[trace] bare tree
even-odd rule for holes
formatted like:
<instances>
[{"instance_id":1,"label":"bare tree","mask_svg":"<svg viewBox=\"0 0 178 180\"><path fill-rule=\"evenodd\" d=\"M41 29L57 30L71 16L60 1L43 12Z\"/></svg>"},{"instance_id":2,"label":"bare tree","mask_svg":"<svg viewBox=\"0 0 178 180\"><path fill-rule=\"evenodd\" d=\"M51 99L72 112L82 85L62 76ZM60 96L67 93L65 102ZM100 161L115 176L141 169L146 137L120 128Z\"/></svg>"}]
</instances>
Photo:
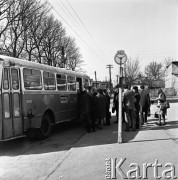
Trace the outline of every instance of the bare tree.
<instances>
[{"instance_id":1,"label":"bare tree","mask_svg":"<svg viewBox=\"0 0 178 180\"><path fill-rule=\"evenodd\" d=\"M57 59L61 59L61 48L60 48L62 45L62 38L65 34L64 28L62 27L62 23L57 20L56 21L52 15L48 18L46 25L46 28L48 28L47 34L43 40L43 46L45 57L47 61L48 65L52 65L56 66L57 62Z\"/></svg>"},{"instance_id":2,"label":"bare tree","mask_svg":"<svg viewBox=\"0 0 178 180\"><path fill-rule=\"evenodd\" d=\"M152 80L156 80L164 77L164 73L162 67L163 69L163 65L160 63L155 62L157 61L151 61L153 62L149 62L151 63L145 67L145 75L146 75L148 79Z\"/></svg>"},{"instance_id":3,"label":"bare tree","mask_svg":"<svg viewBox=\"0 0 178 180\"><path fill-rule=\"evenodd\" d=\"M137 79L139 74L140 74L140 70L139 61L140 61L139 58L136 58L134 59L130 57L127 61L124 66L124 75L126 79L125 79L127 84L131 87L132 83Z\"/></svg>"},{"instance_id":4,"label":"bare tree","mask_svg":"<svg viewBox=\"0 0 178 180\"><path fill-rule=\"evenodd\" d=\"M46 2L42 3L44 4L38 4L38 9L34 12L33 13L31 17L32 22L30 27L24 32L25 34L24 43L25 41L24 51L22 55L23 56L30 61L39 59L37 60L40 62L41 62L42 50L41 45L42 47L42 41L43 39L46 35L47 30L45 28L44 30L43 24L50 10L48 7L48 3Z\"/></svg>"},{"instance_id":5,"label":"bare tree","mask_svg":"<svg viewBox=\"0 0 178 180\"><path fill-rule=\"evenodd\" d=\"M65 29L63 28L62 23L55 19L53 15L50 14L50 8L47 1L43 3L39 0L6 0L0 0L0 20L2 23L3 19L6 23L4 26L0 25L0 32L2 36L1 41L1 49L8 53L10 56L24 58L30 61L36 61L40 63L46 63L49 65L53 65L59 67L64 64L67 69L75 70L77 66L80 71L82 66L80 66L83 61L78 47L76 47L75 39L70 37L66 35ZM65 57L63 56L65 51Z\"/></svg>"},{"instance_id":6,"label":"bare tree","mask_svg":"<svg viewBox=\"0 0 178 180\"><path fill-rule=\"evenodd\" d=\"M171 62L176 61L174 58L170 57L166 57L164 60L164 64L165 68L171 64Z\"/></svg>"},{"instance_id":7,"label":"bare tree","mask_svg":"<svg viewBox=\"0 0 178 180\"><path fill-rule=\"evenodd\" d=\"M15 10L9 12L8 17L12 21L8 28L3 34L4 45L3 48L5 51L9 52L10 55L14 57L20 57L24 48L27 37L26 38L27 33L26 33L29 28L32 24L32 18L31 18L35 12L36 11L39 9L39 3L35 0L27 1L29 0L17 0L12 6L12 8Z\"/></svg>"},{"instance_id":8,"label":"bare tree","mask_svg":"<svg viewBox=\"0 0 178 180\"><path fill-rule=\"evenodd\" d=\"M13 6L13 5L15 2L15 0L0 0L0 38L2 34L6 31L8 27L14 20L14 18L16 18L16 16L20 15L18 14L17 13L15 17L13 15L13 18L9 16L10 12L13 12L14 11Z\"/></svg>"}]
</instances>

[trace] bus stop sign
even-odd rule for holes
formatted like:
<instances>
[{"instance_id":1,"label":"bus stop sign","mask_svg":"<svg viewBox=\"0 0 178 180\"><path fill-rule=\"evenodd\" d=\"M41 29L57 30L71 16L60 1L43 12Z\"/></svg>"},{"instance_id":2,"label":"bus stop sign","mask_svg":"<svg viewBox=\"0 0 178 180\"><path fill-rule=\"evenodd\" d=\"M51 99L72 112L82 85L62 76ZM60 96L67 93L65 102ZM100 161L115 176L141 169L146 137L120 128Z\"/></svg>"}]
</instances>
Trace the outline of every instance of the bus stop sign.
<instances>
[{"instance_id":1,"label":"bus stop sign","mask_svg":"<svg viewBox=\"0 0 178 180\"><path fill-rule=\"evenodd\" d=\"M114 58L114 59L117 64L121 65L125 63L127 59L127 55L126 55L124 50L121 50L117 51L117 52Z\"/></svg>"}]
</instances>

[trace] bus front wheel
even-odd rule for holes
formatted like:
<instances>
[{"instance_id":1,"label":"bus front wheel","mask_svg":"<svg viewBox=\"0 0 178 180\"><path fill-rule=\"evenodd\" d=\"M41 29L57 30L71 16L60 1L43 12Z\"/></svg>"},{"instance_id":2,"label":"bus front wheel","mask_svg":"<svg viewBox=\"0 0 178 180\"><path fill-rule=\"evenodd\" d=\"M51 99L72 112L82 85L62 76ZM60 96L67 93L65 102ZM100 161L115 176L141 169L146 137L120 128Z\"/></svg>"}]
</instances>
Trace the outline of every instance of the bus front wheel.
<instances>
[{"instance_id":1,"label":"bus front wheel","mask_svg":"<svg viewBox=\"0 0 178 180\"><path fill-rule=\"evenodd\" d=\"M42 140L42 139L46 139L48 136L49 138L49 136L51 132L51 119L49 115L44 115L42 118L41 126L37 131L36 133L37 139Z\"/></svg>"}]
</instances>

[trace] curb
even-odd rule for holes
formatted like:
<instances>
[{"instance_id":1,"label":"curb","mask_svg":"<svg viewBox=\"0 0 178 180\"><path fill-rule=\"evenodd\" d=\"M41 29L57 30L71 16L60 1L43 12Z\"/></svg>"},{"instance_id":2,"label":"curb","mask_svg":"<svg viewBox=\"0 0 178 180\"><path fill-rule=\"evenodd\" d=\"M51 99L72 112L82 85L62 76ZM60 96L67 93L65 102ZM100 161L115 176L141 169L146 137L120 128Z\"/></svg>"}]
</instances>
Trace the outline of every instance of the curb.
<instances>
[{"instance_id":1,"label":"curb","mask_svg":"<svg viewBox=\"0 0 178 180\"><path fill-rule=\"evenodd\" d=\"M46 174L48 175L45 175L38 179L43 180L47 180L50 176L60 165L71 153L73 150L73 148L72 148L66 152L62 157L63 158L61 158L57 161L56 161L52 167L48 169L47 173Z\"/></svg>"},{"instance_id":2,"label":"curb","mask_svg":"<svg viewBox=\"0 0 178 180\"><path fill-rule=\"evenodd\" d=\"M48 169L46 175L43 176L38 179L40 180L47 180L50 176L62 163L72 152L74 149L82 140L86 135L86 132L73 146L73 147L64 154L60 159L56 161L52 167Z\"/></svg>"}]
</instances>

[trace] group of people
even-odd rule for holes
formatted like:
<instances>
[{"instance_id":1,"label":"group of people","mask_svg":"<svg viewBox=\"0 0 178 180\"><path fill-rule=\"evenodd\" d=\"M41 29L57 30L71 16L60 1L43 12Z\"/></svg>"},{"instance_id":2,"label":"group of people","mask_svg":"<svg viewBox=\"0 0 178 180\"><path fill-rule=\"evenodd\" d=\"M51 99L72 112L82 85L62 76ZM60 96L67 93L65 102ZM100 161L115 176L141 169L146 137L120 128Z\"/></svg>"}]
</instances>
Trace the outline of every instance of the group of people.
<instances>
[{"instance_id":1,"label":"group of people","mask_svg":"<svg viewBox=\"0 0 178 180\"><path fill-rule=\"evenodd\" d=\"M132 90L128 88L128 85L124 85L124 90L122 96L122 121L125 122L125 131L130 131L130 129L134 131L140 128L142 124L147 124L147 117L150 116L150 110L151 102L150 98L149 91L145 89L144 85L140 85L140 91L137 86L133 86ZM158 116L159 120L158 125L164 125L166 124L165 119L165 117L167 109L164 105L166 101L166 96L162 89L158 89L158 96L157 101L158 99L158 106L157 104L158 110ZM116 88L114 96L113 106L116 111L117 121L114 122L118 124L118 89ZM163 119L163 123L161 123L161 118Z\"/></svg>"},{"instance_id":2,"label":"group of people","mask_svg":"<svg viewBox=\"0 0 178 180\"><path fill-rule=\"evenodd\" d=\"M111 114L110 109L110 97L107 89L96 88L88 85L82 93L80 102L81 110L80 114L83 115L83 119L85 119L86 128L87 132L95 132L97 128L101 130L103 125L110 125ZM147 124L147 117L150 116L150 110L151 102L150 98L149 91L145 89L144 85L140 85L140 91L136 85L131 89L129 89L128 85L124 85L124 88L122 94L122 121L125 122L125 131L140 129L142 124ZM166 108L163 108L163 105L166 101L166 96L162 89L158 89L158 103L157 107L158 107L159 120L158 125L166 125L165 118L166 112ZM116 111L116 115L117 119L114 123L118 123L118 117L119 93L117 85L114 93L113 106L112 111ZM161 118L163 118L163 123L161 123Z\"/></svg>"},{"instance_id":3,"label":"group of people","mask_svg":"<svg viewBox=\"0 0 178 180\"><path fill-rule=\"evenodd\" d=\"M138 91L138 87L136 86L135 85L131 91L128 86L129 85L124 85L124 90L122 96L122 112L123 122L125 122L125 131L129 131L130 129L131 128L134 132L134 130L139 129L141 124L147 124L147 118L150 108L150 99L149 92L145 90L144 85L141 85L140 87L140 91ZM117 120L118 118L118 89L116 89L114 96L113 107L115 108L116 112ZM115 121L116 124L119 121Z\"/></svg>"},{"instance_id":4,"label":"group of people","mask_svg":"<svg viewBox=\"0 0 178 180\"><path fill-rule=\"evenodd\" d=\"M86 129L88 133L91 132L95 132L97 127L99 129L103 129L102 126L105 125L110 125L110 121L111 115L109 110L110 106L110 97L108 93L107 89L100 89L102 88L97 89L93 87L88 85L89 86L85 86L85 91L82 92L81 99L81 110L80 114L82 114L84 119L85 119Z\"/></svg>"}]
</instances>

